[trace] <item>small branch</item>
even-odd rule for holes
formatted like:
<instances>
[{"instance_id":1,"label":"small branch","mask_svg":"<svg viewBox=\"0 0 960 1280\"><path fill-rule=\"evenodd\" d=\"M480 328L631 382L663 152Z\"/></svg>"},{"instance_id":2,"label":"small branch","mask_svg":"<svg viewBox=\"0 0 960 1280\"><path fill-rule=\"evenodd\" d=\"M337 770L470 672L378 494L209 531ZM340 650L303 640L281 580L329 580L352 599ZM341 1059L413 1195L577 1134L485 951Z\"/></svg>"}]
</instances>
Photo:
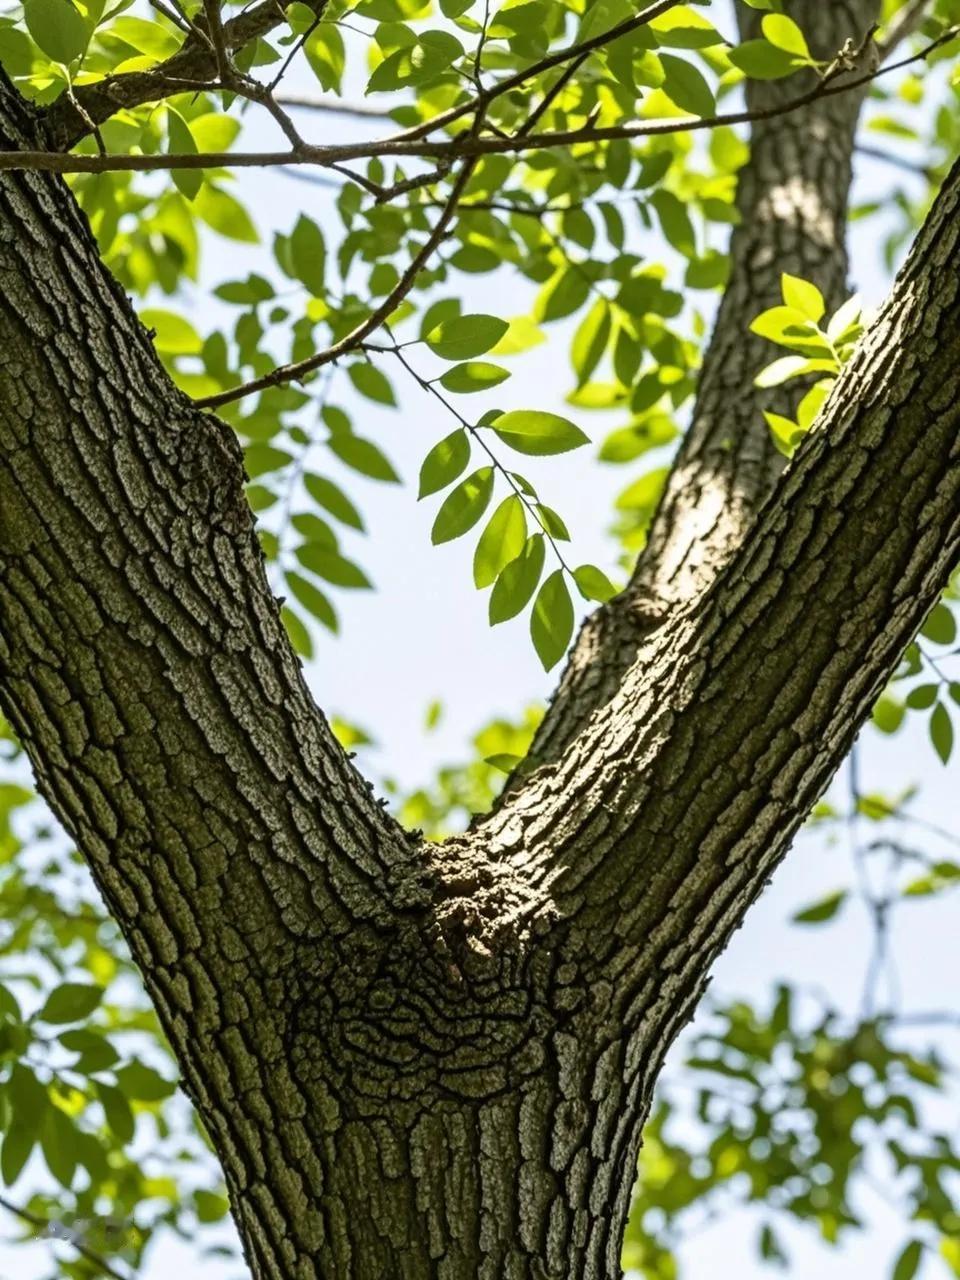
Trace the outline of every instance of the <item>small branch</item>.
<instances>
[{"instance_id":1,"label":"small branch","mask_svg":"<svg viewBox=\"0 0 960 1280\"><path fill-rule=\"evenodd\" d=\"M104 1257L88 1246L72 1232L68 1233L53 1221L19 1206L0 1195L0 1206L29 1225L37 1229L40 1233L49 1238L65 1240L84 1258L99 1268L108 1276L116 1280L128 1280L127 1276L115 1269Z\"/></svg>"},{"instance_id":2,"label":"small branch","mask_svg":"<svg viewBox=\"0 0 960 1280\"><path fill-rule=\"evenodd\" d=\"M419 274L442 240L455 213L459 199L475 167L476 161L468 160L463 166L455 182L445 207L427 240L413 259L392 291L372 314L351 332L332 346L304 360L275 368L268 374L235 388L195 401L196 406L203 408L215 408L267 388L300 380L307 375L356 349L387 320L410 291Z\"/></svg>"},{"instance_id":3,"label":"small branch","mask_svg":"<svg viewBox=\"0 0 960 1280\"><path fill-rule=\"evenodd\" d=\"M782 104L756 110L744 110L707 117L675 119L615 126L577 128L527 135L517 133L506 137L478 135L475 131L451 140L433 142L402 133L383 139L339 145L296 145L288 152L233 152L153 155L132 154L96 156L48 151L0 152L0 170L39 170L63 173L85 173L255 167L263 168L281 165L314 165L328 168L346 161L380 156L399 156L455 160L494 154L522 154L556 147L697 132L730 125L745 124L791 114L818 101L858 88L888 74L926 59L932 52L958 36L960 28L951 28L915 54L858 76L825 78L810 90Z\"/></svg>"}]
</instances>

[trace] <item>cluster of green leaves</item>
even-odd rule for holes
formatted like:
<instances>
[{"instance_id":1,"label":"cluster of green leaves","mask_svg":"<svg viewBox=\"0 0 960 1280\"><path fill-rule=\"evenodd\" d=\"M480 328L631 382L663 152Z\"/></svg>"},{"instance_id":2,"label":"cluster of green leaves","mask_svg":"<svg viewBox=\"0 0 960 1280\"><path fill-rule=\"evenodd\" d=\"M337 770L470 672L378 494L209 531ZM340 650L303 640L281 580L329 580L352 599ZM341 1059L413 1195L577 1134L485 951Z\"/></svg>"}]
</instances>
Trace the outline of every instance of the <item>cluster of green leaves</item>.
<instances>
[{"instance_id":1,"label":"cluster of green leaves","mask_svg":"<svg viewBox=\"0 0 960 1280\"><path fill-rule=\"evenodd\" d=\"M824 1243L839 1247L856 1231L870 1229L857 1204L856 1188L877 1171L896 1193L914 1229L892 1263L892 1280L912 1280L925 1256L939 1256L954 1275L960 1275L960 1221L952 1190L960 1162L955 1136L937 1129L924 1105L951 1087L951 1072L936 1053L909 1049L894 1019L872 1019L852 1024L790 987L781 985L768 1012L741 1001L714 1008L707 1030L695 1038L675 1076L666 1080L655 1114L646 1126L637 1184L624 1249L624 1267L647 1280L673 1280L679 1274L675 1249L692 1223L744 1206L760 1210L756 1246L759 1260L785 1268L790 1261L781 1233L788 1223L813 1226Z\"/></svg>"},{"instance_id":2,"label":"cluster of green leaves","mask_svg":"<svg viewBox=\"0 0 960 1280\"><path fill-rule=\"evenodd\" d=\"M945 766L951 758L955 740L953 719L960 704L960 672L957 665L960 650L957 615L960 604L960 571L958 569L940 601L927 617L916 640L909 646L890 686L874 710L874 723L885 733L895 733L910 713L926 716L928 734L934 750ZM899 692L908 685L908 693Z\"/></svg>"},{"instance_id":3,"label":"cluster of green leaves","mask_svg":"<svg viewBox=\"0 0 960 1280\"><path fill-rule=\"evenodd\" d=\"M795 420L765 410L764 415L779 450L790 458L815 421L843 367L852 354L866 324L860 300L855 296L847 300L823 327L827 307L819 289L809 281L784 273L781 285L783 304L763 312L751 324L752 332L794 353L780 358L769 365L756 377L755 384L762 388L777 387L793 379L804 378L808 388L797 406ZM811 387L809 375L818 375Z\"/></svg>"},{"instance_id":4,"label":"cluster of green leaves","mask_svg":"<svg viewBox=\"0 0 960 1280\"><path fill-rule=\"evenodd\" d=\"M432 840L439 840L465 829L474 818L489 811L502 789L507 776L522 765L543 716L543 708L532 704L516 719L497 718L485 725L470 739L468 759L441 766L429 785L408 789L389 776L382 777L379 784L388 796L399 820L408 830L419 831ZM368 731L335 717L332 727L341 744L348 750L363 748L375 749L377 744ZM443 717L443 704L434 701L428 708L425 718L425 730L429 733L437 729ZM367 774L375 770L375 757L364 757L364 764Z\"/></svg>"}]
</instances>

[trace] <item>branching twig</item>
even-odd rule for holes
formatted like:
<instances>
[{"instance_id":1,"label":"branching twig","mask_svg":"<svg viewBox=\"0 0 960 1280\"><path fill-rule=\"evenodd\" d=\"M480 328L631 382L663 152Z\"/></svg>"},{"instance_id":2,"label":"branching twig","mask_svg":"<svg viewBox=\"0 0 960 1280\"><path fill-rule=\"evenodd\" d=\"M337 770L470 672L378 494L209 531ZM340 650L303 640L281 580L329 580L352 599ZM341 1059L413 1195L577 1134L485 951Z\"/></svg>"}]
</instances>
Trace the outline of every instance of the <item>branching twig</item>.
<instances>
[{"instance_id":1,"label":"branching twig","mask_svg":"<svg viewBox=\"0 0 960 1280\"><path fill-rule=\"evenodd\" d=\"M445 207L428 238L411 262L392 291L368 318L332 346L304 360L275 368L268 374L237 387L196 401L199 407L214 408L267 388L296 381L356 349L389 318L410 291L420 273L442 240L455 213L458 201L477 163L469 159L464 164L453 186Z\"/></svg>"}]
</instances>

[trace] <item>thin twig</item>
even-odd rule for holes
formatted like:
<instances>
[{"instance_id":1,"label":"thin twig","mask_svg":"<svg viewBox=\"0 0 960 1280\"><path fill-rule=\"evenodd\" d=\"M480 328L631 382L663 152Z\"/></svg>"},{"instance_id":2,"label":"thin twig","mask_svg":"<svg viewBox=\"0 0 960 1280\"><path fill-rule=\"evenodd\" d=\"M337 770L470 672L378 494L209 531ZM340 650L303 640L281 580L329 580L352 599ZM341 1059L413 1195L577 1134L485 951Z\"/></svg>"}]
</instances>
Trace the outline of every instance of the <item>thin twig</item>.
<instances>
[{"instance_id":1,"label":"thin twig","mask_svg":"<svg viewBox=\"0 0 960 1280\"><path fill-rule=\"evenodd\" d=\"M332 346L304 360L275 368L268 374L237 387L196 401L200 408L215 408L267 388L296 381L356 349L389 318L410 291L421 271L441 242L454 215L460 197L476 165L476 160L466 160L454 184L446 205L427 240L413 259L392 291L368 318Z\"/></svg>"}]
</instances>

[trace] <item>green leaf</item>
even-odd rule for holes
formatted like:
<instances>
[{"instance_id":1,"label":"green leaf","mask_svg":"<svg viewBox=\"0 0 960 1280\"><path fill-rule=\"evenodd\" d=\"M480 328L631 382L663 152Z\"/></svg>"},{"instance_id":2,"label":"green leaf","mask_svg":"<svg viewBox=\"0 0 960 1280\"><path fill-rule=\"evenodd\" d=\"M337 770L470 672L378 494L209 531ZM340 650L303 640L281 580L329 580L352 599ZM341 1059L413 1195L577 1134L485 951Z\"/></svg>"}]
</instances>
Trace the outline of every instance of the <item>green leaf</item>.
<instances>
[{"instance_id":1,"label":"green leaf","mask_svg":"<svg viewBox=\"0 0 960 1280\"><path fill-rule=\"evenodd\" d=\"M456 430L436 444L427 455L420 469L418 500L430 495L449 485L461 475L468 465L471 453L469 439L465 430L461 428Z\"/></svg>"},{"instance_id":2,"label":"green leaf","mask_svg":"<svg viewBox=\"0 0 960 1280\"><path fill-rule=\"evenodd\" d=\"M443 374L439 381L444 388L452 393L466 394L484 391L499 384L511 375L499 366L486 362L472 361L456 365Z\"/></svg>"},{"instance_id":3,"label":"green leaf","mask_svg":"<svg viewBox=\"0 0 960 1280\"><path fill-rule=\"evenodd\" d=\"M399 477L390 463L376 444L364 438L352 434L344 433L331 436L328 442L328 447L344 464L367 477L388 483L399 483Z\"/></svg>"},{"instance_id":4,"label":"green leaf","mask_svg":"<svg viewBox=\"0 0 960 1280\"><path fill-rule=\"evenodd\" d=\"M892 1275L892 1280L913 1280L919 1268L923 1251L923 1244L918 1240L912 1240L902 1250L895 1264Z\"/></svg>"},{"instance_id":5,"label":"green leaf","mask_svg":"<svg viewBox=\"0 0 960 1280\"><path fill-rule=\"evenodd\" d=\"M203 347L202 339L189 321L177 314L166 310L150 308L140 312L140 319L146 328L154 331L154 343L158 351L167 355L190 355L199 354Z\"/></svg>"},{"instance_id":6,"label":"green leaf","mask_svg":"<svg viewBox=\"0 0 960 1280\"><path fill-rule=\"evenodd\" d=\"M167 125L169 154L198 155L198 146L188 123L175 109L167 105ZM170 177L178 189L188 200L193 201L198 194L203 184L203 171L199 169L173 169L170 173Z\"/></svg>"},{"instance_id":7,"label":"green leaf","mask_svg":"<svg viewBox=\"0 0 960 1280\"><path fill-rule=\"evenodd\" d=\"M77 1130L66 1115L58 1106L47 1106L40 1132L40 1145L47 1166L54 1178L65 1187L69 1188L73 1180L77 1163Z\"/></svg>"},{"instance_id":8,"label":"green leaf","mask_svg":"<svg viewBox=\"0 0 960 1280\"><path fill-rule=\"evenodd\" d=\"M582 386L590 379L601 359L608 345L612 328L611 308L606 299L601 298L596 301L576 330L571 347L571 359L578 381L578 386Z\"/></svg>"},{"instance_id":9,"label":"green leaf","mask_svg":"<svg viewBox=\"0 0 960 1280\"><path fill-rule=\"evenodd\" d=\"M506 333L509 327L507 322L497 317L479 314L456 316L439 324L426 338L426 342L431 351L440 358L453 361L465 361L484 354L496 345Z\"/></svg>"},{"instance_id":10,"label":"green leaf","mask_svg":"<svg viewBox=\"0 0 960 1280\"><path fill-rule=\"evenodd\" d=\"M366 575L360 567L334 550L318 542L307 542L298 547L295 552L297 558L303 566L324 580L334 585L350 589L370 589L372 585Z\"/></svg>"},{"instance_id":11,"label":"green leaf","mask_svg":"<svg viewBox=\"0 0 960 1280\"><path fill-rule=\"evenodd\" d=\"M161 1101L171 1096L176 1090L176 1082L167 1080L155 1070L137 1059L133 1059L130 1063L119 1069L115 1074L118 1086L128 1099L149 1102Z\"/></svg>"},{"instance_id":12,"label":"green leaf","mask_svg":"<svg viewBox=\"0 0 960 1280\"><path fill-rule=\"evenodd\" d=\"M510 774L522 761L522 757L509 753L497 753L484 758L484 763L506 774Z\"/></svg>"},{"instance_id":13,"label":"green leaf","mask_svg":"<svg viewBox=\"0 0 960 1280\"><path fill-rule=\"evenodd\" d=\"M954 737L953 728L949 712L943 703L938 702L934 708L930 719L929 726L930 739L942 763L947 764L952 752Z\"/></svg>"},{"instance_id":14,"label":"green leaf","mask_svg":"<svg viewBox=\"0 0 960 1280\"><path fill-rule=\"evenodd\" d=\"M103 1108L107 1124L119 1141L125 1144L132 1140L135 1130L135 1120L128 1100L121 1090L113 1086L97 1081L95 1085L97 1096Z\"/></svg>"},{"instance_id":15,"label":"green leaf","mask_svg":"<svg viewBox=\"0 0 960 1280\"><path fill-rule=\"evenodd\" d=\"M51 1024L62 1024L80 1021L88 1017L99 1005L103 996L103 987L77 983L63 983L51 992L37 1016L38 1020Z\"/></svg>"},{"instance_id":16,"label":"green leaf","mask_svg":"<svg viewBox=\"0 0 960 1280\"><path fill-rule=\"evenodd\" d=\"M532 597L539 583L545 560L545 542L542 534L536 533L529 538L521 554L504 567L494 586L489 603L489 620L492 627L514 617L524 609Z\"/></svg>"},{"instance_id":17,"label":"green leaf","mask_svg":"<svg viewBox=\"0 0 960 1280\"><path fill-rule=\"evenodd\" d=\"M729 52L730 61L751 79L768 80L783 78L793 73L799 65L794 56L762 39L746 41Z\"/></svg>"},{"instance_id":18,"label":"green leaf","mask_svg":"<svg viewBox=\"0 0 960 1280\"><path fill-rule=\"evenodd\" d=\"M954 643L957 637L957 626L955 617L951 609L942 602L937 604L928 616L921 629L921 635L927 639L938 645L950 645Z\"/></svg>"},{"instance_id":19,"label":"green leaf","mask_svg":"<svg viewBox=\"0 0 960 1280\"><path fill-rule=\"evenodd\" d=\"M296 613L285 604L280 610L280 614L289 639L295 652L304 659L309 659L313 657L313 642L309 630Z\"/></svg>"},{"instance_id":20,"label":"green leaf","mask_svg":"<svg viewBox=\"0 0 960 1280\"><path fill-rule=\"evenodd\" d=\"M782 13L770 13L763 18L761 26L763 34L769 43L779 49L803 59L811 59L809 47L802 31L794 20Z\"/></svg>"},{"instance_id":21,"label":"green leaf","mask_svg":"<svg viewBox=\"0 0 960 1280\"><path fill-rule=\"evenodd\" d=\"M474 581L477 589L483 589L493 584L505 566L519 555L526 543L526 514L524 504L516 494L512 494L500 503L483 532L477 545L473 565Z\"/></svg>"},{"instance_id":22,"label":"green leaf","mask_svg":"<svg viewBox=\"0 0 960 1280\"><path fill-rule=\"evenodd\" d=\"M826 312L826 305L821 291L812 283L784 272L781 277L782 294L785 305L798 311L816 325Z\"/></svg>"},{"instance_id":23,"label":"green leaf","mask_svg":"<svg viewBox=\"0 0 960 1280\"><path fill-rule=\"evenodd\" d=\"M380 369L369 363L359 363L349 366L348 373L351 381L359 393L373 402L393 407L398 404L390 381Z\"/></svg>"},{"instance_id":24,"label":"green leaf","mask_svg":"<svg viewBox=\"0 0 960 1280\"><path fill-rule=\"evenodd\" d=\"M805 924L819 924L833 919L838 913L848 897L848 893L842 890L835 892L806 908L796 913L792 918L793 922Z\"/></svg>"},{"instance_id":25,"label":"green leaf","mask_svg":"<svg viewBox=\"0 0 960 1280\"><path fill-rule=\"evenodd\" d=\"M494 476L493 468L488 466L478 469L457 485L444 501L435 519L431 533L431 540L434 546L460 537L476 524L482 516L492 496Z\"/></svg>"},{"instance_id":26,"label":"green leaf","mask_svg":"<svg viewBox=\"0 0 960 1280\"><path fill-rule=\"evenodd\" d=\"M343 524L362 532L365 528L361 515L351 501L338 485L328 478L312 473L304 475L304 485L311 498Z\"/></svg>"},{"instance_id":27,"label":"green leaf","mask_svg":"<svg viewBox=\"0 0 960 1280\"><path fill-rule=\"evenodd\" d=\"M207 1224L221 1221L229 1211L229 1201L225 1196L219 1195L203 1190L197 1190L194 1194L194 1202L199 1222Z\"/></svg>"},{"instance_id":28,"label":"green leaf","mask_svg":"<svg viewBox=\"0 0 960 1280\"><path fill-rule=\"evenodd\" d=\"M322 297L325 291L325 277L326 247L322 231L314 221L301 213L289 238L289 259L294 277L302 283L314 297Z\"/></svg>"},{"instance_id":29,"label":"green leaf","mask_svg":"<svg viewBox=\"0 0 960 1280\"><path fill-rule=\"evenodd\" d=\"M589 439L584 432L567 420L552 413L531 410L510 412L501 415L490 424L497 435L505 444L522 454L541 456L560 454L589 443Z\"/></svg>"},{"instance_id":30,"label":"green leaf","mask_svg":"<svg viewBox=\"0 0 960 1280\"><path fill-rule=\"evenodd\" d=\"M332 22L320 22L306 39L304 49L307 60L323 89L329 92L340 94L341 82L345 65L345 48L342 36L338 28Z\"/></svg>"},{"instance_id":31,"label":"green leaf","mask_svg":"<svg viewBox=\"0 0 960 1280\"><path fill-rule=\"evenodd\" d=\"M536 596L531 617L531 635L535 649L545 670L549 671L564 655L572 637L574 624L574 612L563 570L555 570L544 582Z\"/></svg>"},{"instance_id":32,"label":"green leaf","mask_svg":"<svg viewBox=\"0 0 960 1280\"><path fill-rule=\"evenodd\" d=\"M285 580L292 594L308 612L335 635L339 629L339 622L335 609L324 593L311 582L294 571L288 569L285 574Z\"/></svg>"},{"instance_id":33,"label":"green leaf","mask_svg":"<svg viewBox=\"0 0 960 1280\"><path fill-rule=\"evenodd\" d=\"M31 1122L19 1111L13 1116L3 1140L3 1145L0 1151L0 1177L8 1188L15 1183L26 1163L35 1144L37 1136L37 1126Z\"/></svg>"},{"instance_id":34,"label":"green leaf","mask_svg":"<svg viewBox=\"0 0 960 1280\"><path fill-rule=\"evenodd\" d=\"M693 64L675 55L664 53L659 56L665 76L661 88L674 104L682 110L699 117L709 117L715 115L716 105L714 94L703 75Z\"/></svg>"},{"instance_id":35,"label":"green leaf","mask_svg":"<svg viewBox=\"0 0 960 1280\"><path fill-rule=\"evenodd\" d=\"M573 570L574 579L584 599L601 603L605 603L618 594L618 589L612 584L607 576L597 567L589 564L585 564Z\"/></svg>"},{"instance_id":36,"label":"green leaf","mask_svg":"<svg viewBox=\"0 0 960 1280\"><path fill-rule=\"evenodd\" d=\"M211 228L226 238L245 243L258 243L259 237L256 228L245 209L233 196L207 182L202 188L194 203L194 207L198 216Z\"/></svg>"},{"instance_id":37,"label":"green leaf","mask_svg":"<svg viewBox=\"0 0 960 1280\"><path fill-rule=\"evenodd\" d=\"M905 717L906 709L903 703L888 695L883 695L874 706L872 714L872 721L879 731L888 734L893 734L899 729Z\"/></svg>"},{"instance_id":38,"label":"green leaf","mask_svg":"<svg viewBox=\"0 0 960 1280\"><path fill-rule=\"evenodd\" d=\"M25 23L30 34L42 51L56 63L70 64L82 55L86 48L89 38L87 26L80 14L69 0L25 0L23 11Z\"/></svg>"}]
</instances>

